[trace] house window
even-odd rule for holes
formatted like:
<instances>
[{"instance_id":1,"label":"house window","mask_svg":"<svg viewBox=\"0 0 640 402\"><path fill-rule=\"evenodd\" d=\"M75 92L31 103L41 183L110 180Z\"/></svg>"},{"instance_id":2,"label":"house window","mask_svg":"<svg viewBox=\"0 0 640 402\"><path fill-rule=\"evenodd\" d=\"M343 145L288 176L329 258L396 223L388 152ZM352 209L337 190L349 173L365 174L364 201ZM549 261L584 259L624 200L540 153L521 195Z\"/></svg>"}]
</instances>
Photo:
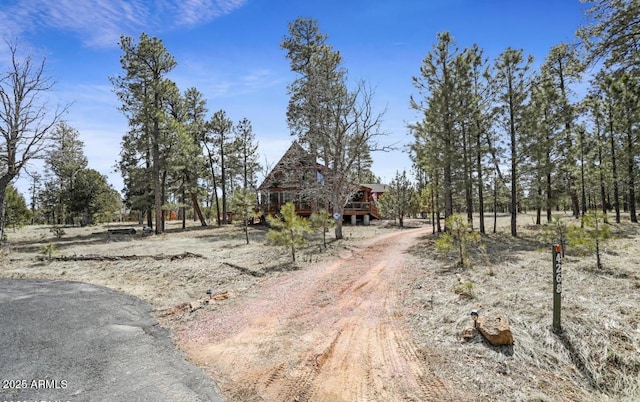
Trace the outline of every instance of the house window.
<instances>
[{"instance_id":1,"label":"house window","mask_svg":"<svg viewBox=\"0 0 640 402\"><path fill-rule=\"evenodd\" d=\"M272 206L279 204L279 193L277 192L270 192L269 195L269 203L273 205Z\"/></svg>"}]
</instances>

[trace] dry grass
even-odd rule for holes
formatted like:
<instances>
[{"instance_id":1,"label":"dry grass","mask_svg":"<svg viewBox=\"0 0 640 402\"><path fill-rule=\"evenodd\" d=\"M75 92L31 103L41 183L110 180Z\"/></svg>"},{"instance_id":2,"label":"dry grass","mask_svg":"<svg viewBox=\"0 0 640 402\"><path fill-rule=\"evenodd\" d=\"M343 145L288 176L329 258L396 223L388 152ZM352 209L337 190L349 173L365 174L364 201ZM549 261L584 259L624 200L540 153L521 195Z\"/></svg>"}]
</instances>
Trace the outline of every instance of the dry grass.
<instances>
[{"instance_id":1,"label":"dry grass","mask_svg":"<svg viewBox=\"0 0 640 402\"><path fill-rule=\"evenodd\" d=\"M167 222L167 233L157 236L143 236L140 225L129 224L87 227L64 227L65 235L58 240L47 226L32 226L8 232L8 245L0 251L0 277L53 279L82 281L105 286L132 294L149 302L161 314L185 303L206 297L205 290L212 290L213 294L227 292L235 298L263 282L349 250L358 241L393 229L385 226L357 227L344 226L343 233L346 239L339 241L330 241L326 250L321 247L321 233L316 233L307 246L298 252L298 262L293 265L287 248L266 246L266 229L261 226L250 227L250 244L246 245L244 232L236 225L200 227L198 222L188 222L186 230L182 231L180 222ZM55 245L55 256L93 255L104 256L132 256L174 255L186 252L201 254L205 258L190 258L174 261L145 258L134 260L110 261L45 261L42 247L51 244ZM107 228L132 227L138 229L136 235L108 235ZM332 232L326 238L332 238Z\"/></svg>"},{"instance_id":2,"label":"dry grass","mask_svg":"<svg viewBox=\"0 0 640 402\"><path fill-rule=\"evenodd\" d=\"M472 252L473 265L463 271L455 266L455 259L447 260L435 254L432 235L426 236L410 252L411 263L405 274L405 288L399 290L404 300L405 316L416 339L426 349L439 351L426 364L440 376L448 378L479 401L565 401L640 401L640 226L627 223L610 226L615 237L604 245L603 270L596 269L595 256L568 253L564 261L564 285L562 319L563 334L552 333L552 262L548 245L538 240L539 230L531 224L531 216L521 216L518 239L510 237L507 216L500 219L498 233L483 236L486 253ZM169 234L158 236L107 236L106 227L66 228L66 235L59 240L43 226L8 232L10 246L0 254L0 276L78 280L106 286L132 294L150 302L164 326L179 327L186 320L198 319L198 314L169 314L185 303L204 297L207 288L216 293L228 292L230 300L251 295L251 290L288 273L334 256L345 256L362 239L398 229L387 225L344 228L345 240L330 243L327 251L320 252L320 235L300 254L300 262L291 265L286 249L265 246L265 229L251 228L251 244L246 247L242 231L236 227L201 228L192 222L186 231L180 231L178 223L169 223ZM510 320L515 342L512 347L492 347L479 336L469 342L461 341L460 332L472 324L469 313L478 307L483 312L500 312ZM129 261L40 261L41 247L55 243L59 255L144 255L198 253L205 257L171 261L146 258Z\"/></svg>"},{"instance_id":3,"label":"dry grass","mask_svg":"<svg viewBox=\"0 0 640 402\"><path fill-rule=\"evenodd\" d=\"M603 260L604 270L597 270L594 256L577 256L568 251L563 263L564 283L562 314L562 333L558 335L552 331L552 261L550 248L539 241L537 228L520 228L519 239L513 239L509 233L508 220L504 219L498 233L483 236L488 254L476 253L473 267L459 272L452 261L444 261L433 253L433 238L428 237L412 251L418 278L406 301L414 308L411 321L414 333L426 348L435 345L450 360L445 369L465 389L476 394L479 400L573 400L577 401L640 400L640 314L638 310L640 275L640 226L628 224L612 225L615 239L608 242ZM475 308L504 314L510 322L515 341L515 346L492 347L479 336L467 344L460 337L461 330L472 325L469 313ZM472 298L466 297L458 291L461 277L473 283Z\"/></svg>"}]
</instances>

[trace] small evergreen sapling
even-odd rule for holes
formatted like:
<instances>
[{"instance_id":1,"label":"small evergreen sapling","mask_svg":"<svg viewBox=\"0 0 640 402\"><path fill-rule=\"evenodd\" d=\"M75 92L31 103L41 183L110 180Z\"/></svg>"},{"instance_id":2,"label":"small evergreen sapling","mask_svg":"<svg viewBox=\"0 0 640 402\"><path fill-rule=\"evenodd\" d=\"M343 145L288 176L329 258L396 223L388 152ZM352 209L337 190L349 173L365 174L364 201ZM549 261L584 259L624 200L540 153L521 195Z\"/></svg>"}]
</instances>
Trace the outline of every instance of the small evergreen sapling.
<instances>
[{"instance_id":1,"label":"small evergreen sapling","mask_svg":"<svg viewBox=\"0 0 640 402\"><path fill-rule=\"evenodd\" d=\"M312 231L308 220L297 215L295 210L295 206L291 201L281 207L280 214L275 216L268 216L267 221L271 228L268 232L267 237L270 242L276 245L280 245L290 247L291 251L292 261L295 262L295 253L296 249L306 244L306 235Z\"/></svg>"},{"instance_id":2,"label":"small evergreen sapling","mask_svg":"<svg viewBox=\"0 0 640 402\"><path fill-rule=\"evenodd\" d=\"M455 214L448 217L445 222L448 230L437 239L435 243L436 249L442 253L456 252L458 257L458 265L462 267L467 267L469 262L468 251L470 246L480 243L481 238L479 233L472 230L470 225L465 215L461 214Z\"/></svg>"},{"instance_id":3,"label":"small evergreen sapling","mask_svg":"<svg viewBox=\"0 0 640 402\"><path fill-rule=\"evenodd\" d=\"M542 232L540 237L542 241L553 244L561 244L562 254L564 257L566 246L566 242L568 230L569 230L565 221L561 219L557 218L553 218L551 222L543 226Z\"/></svg>"},{"instance_id":4,"label":"small evergreen sapling","mask_svg":"<svg viewBox=\"0 0 640 402\"><path fill-rule=\"evenodd\" d=\"M57 251L58 250L56 244L50 243L47 244L42 246L40 252L41 250L41 254L45 255L48 260L51 261L52 257Z\"/></svg>"},{"instance_id":5,"label":"small evergreen sapling","mask_svg":"<svg viewBox=\"0 0 640 402\"><path fill-rule=\"evenodd\" d=\"M235 191L231 200L231 207L237 217L242 221L244 233L245 233L246 244L249 244L248 225L249 220L259 215L256 211L256 200L255 193L251 190L242 188Z\"/></svg>"},{"instance_id":6,"label":"small evergreen sapling","mask_svg":"<svg viewBox=\"0 0 640 402\"><path fill-rule=\"evenodd\" d=\"M588 252L594 252L596 256L596 264L598 269L602 269L601 255L600 248L602 243L611 237L611 233L607 224L605 224L606 216L600 211L592 210L582 217L582 221L583 227L571 226L567 233L568 242L573 247L584 250Z\"/></svg>"},{"instance_id":7,"label":"small evergreen sapling","mask_svg":"<svg viewBox=\"0 0 640 402\"><path fill-rule=\"evenodd\" d=\"M332 216L327 210L322 209L317 212L312 213L309 218L309 222L313 230L322 230L323 238L323 246L326 250L326 234L327 230L335 225L335 220Z\"/></svg>"}]
</instances>

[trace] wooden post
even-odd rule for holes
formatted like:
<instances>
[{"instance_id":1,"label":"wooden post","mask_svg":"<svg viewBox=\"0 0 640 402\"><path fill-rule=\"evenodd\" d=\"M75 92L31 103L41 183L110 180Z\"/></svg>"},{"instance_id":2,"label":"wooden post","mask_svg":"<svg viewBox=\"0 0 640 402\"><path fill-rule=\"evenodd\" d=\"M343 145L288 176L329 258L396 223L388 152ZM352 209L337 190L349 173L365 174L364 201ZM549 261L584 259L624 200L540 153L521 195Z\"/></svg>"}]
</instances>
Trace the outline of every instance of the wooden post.
<instances>
[{"instance_id":1,"label":"wooden post","mask_svg":"<svg viewBox=\"0 0 640 402\"><path fill-rule=\"evenodd\" d=\"M561 307L562 285L562 245L556 245L552 247L553 271L553 328L554 332L561 332Z\"/></svg>"}]
</instances>

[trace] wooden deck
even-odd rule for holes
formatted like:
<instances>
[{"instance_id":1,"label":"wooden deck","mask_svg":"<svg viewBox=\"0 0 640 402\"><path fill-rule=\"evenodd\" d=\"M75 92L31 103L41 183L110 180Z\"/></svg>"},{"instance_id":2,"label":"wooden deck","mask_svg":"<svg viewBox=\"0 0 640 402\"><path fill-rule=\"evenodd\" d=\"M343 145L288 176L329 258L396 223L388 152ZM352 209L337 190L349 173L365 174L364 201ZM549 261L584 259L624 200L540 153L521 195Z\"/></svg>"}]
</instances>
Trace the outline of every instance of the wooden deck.
<instances>
[{"instance_id":1,"label":"wooden deck","mask_svg":"<svg viewBox=\"0 0 640 402\"><path fill-rule=\"evenodd\" d=\"M382 219L377 208L373 202L353 202L345 205L343 216L347 217L354 215L361 216L368 215L376 219ZM301 216L307 217L311 215L312 211L311 205L307 203L294 202L296 209L296 213ZM276 203L264 204L262 209L266 215L274 215L280 212L280 207L285 204Z\"/></svg>"}]
</instances>

